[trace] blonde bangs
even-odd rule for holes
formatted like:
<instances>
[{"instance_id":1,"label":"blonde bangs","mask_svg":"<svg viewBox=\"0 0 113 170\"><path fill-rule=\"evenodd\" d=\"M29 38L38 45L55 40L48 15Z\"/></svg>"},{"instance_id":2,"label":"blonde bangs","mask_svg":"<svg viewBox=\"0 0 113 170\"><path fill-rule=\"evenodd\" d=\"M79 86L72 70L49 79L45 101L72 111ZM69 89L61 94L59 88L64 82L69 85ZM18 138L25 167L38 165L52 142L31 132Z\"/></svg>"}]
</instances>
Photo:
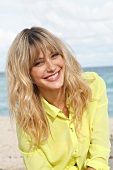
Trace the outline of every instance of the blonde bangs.
<instances>
[{"instance_id":1,"label":"blonde bangs","mask_svg":"<svg viewBox=\"0 0 113 170\"><path fill-rule=\"evenodd\" d=\"M29 62L30 60L30 69L34 66L37 60L40 56L41 52L45 58L46 57L46 53L48 49L50 51L50 53L54 53L57 52L61 55L63 55L61 48L59 45L59 42L56 41L58 40L54 38L54 41L50 36L48 39L45 37L39 36L39 34L37 40L35 39L33 39L33 43L30 47L29 49L30 57Z\"/></svg>"}]
</instances>

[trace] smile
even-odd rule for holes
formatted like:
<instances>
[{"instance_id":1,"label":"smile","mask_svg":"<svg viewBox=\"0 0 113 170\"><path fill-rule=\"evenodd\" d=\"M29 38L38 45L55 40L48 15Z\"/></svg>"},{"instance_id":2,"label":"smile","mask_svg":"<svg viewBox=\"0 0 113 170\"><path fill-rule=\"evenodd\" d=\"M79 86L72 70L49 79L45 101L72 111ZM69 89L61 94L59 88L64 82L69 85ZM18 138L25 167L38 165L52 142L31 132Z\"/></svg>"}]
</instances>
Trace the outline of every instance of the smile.
<instances>
[{"instance_id":1,"label":"smile","mask_svg":"<svg viewBox=\"0 0 113 170\"><path fill-rule=\"evenodd\" d=\"M53 75L51 75L45 78L47 81L52 81L50 82L57 80L60 76L60 71L59 71Z\"/></svg>"}]
</instances>

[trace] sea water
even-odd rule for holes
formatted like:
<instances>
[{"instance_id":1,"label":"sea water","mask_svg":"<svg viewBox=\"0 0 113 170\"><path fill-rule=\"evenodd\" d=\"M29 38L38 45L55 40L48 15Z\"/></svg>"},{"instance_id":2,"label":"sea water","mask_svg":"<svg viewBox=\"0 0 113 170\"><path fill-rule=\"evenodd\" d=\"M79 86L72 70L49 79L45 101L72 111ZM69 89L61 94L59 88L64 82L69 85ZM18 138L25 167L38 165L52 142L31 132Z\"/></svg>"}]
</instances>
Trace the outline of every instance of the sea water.
<instances>
[{"instance_id":1,"label":"sea water","mask_svg":"<svg viewBox=\"0 0 113 170\"><path fill-rule=\"evenodd\" d=\"M92 67L88 68L83 68L84 71L89 71L98 73L104 80L106 84L107 89L107 93L109 102L108 109L109 117L113 117L113 67ZM8 106L8 99L6 87L6 80L5 73L0 73L0 116L5 116L9 115Z\"/></svg>"}]
</instances>

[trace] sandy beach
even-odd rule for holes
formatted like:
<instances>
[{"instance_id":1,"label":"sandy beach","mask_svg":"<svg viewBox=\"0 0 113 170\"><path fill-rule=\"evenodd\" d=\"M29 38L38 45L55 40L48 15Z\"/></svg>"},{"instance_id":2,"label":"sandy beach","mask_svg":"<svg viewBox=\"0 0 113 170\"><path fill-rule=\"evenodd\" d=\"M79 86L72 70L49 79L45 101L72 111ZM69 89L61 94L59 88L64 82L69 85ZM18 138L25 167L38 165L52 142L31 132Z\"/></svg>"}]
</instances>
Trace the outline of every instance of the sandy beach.
<instances>
[{"instance_id":1,"label":"sandy beach","mask_svg":"<svg viewBox=\"0 0 113 170\"><path fill-rule=\"evenodd\" d=\"M18 144L15 129L15 125L11 126L11 123L9 117L0 117L0 170L25 170L25 167L23 163L22 156L18 148ZM109 164L111 168L111 170L113 170L113 118L111 119L110 117L110 136L112 148L111 146L111 152L109 162Z\"/></svg>"}]
</instances>

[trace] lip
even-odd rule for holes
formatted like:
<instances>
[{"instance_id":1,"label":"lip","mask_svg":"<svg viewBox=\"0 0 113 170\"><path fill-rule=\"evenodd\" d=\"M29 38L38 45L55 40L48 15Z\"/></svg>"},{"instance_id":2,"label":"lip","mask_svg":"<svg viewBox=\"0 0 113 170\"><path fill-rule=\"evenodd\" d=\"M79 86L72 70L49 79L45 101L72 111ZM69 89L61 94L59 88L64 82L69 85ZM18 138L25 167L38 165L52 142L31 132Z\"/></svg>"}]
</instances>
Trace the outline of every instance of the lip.
<instances>
[{"instance_id":1,"label":"lip","mask_svg":"<svg viewBox=\"0 0 113 170\"><path fill-rule=\"evenodd\" d=\"M57 80L60 76L60 69L59 71L46 77L43 78L46 79L48 81L52 82Z\"/></svg>"}]
</instances>

